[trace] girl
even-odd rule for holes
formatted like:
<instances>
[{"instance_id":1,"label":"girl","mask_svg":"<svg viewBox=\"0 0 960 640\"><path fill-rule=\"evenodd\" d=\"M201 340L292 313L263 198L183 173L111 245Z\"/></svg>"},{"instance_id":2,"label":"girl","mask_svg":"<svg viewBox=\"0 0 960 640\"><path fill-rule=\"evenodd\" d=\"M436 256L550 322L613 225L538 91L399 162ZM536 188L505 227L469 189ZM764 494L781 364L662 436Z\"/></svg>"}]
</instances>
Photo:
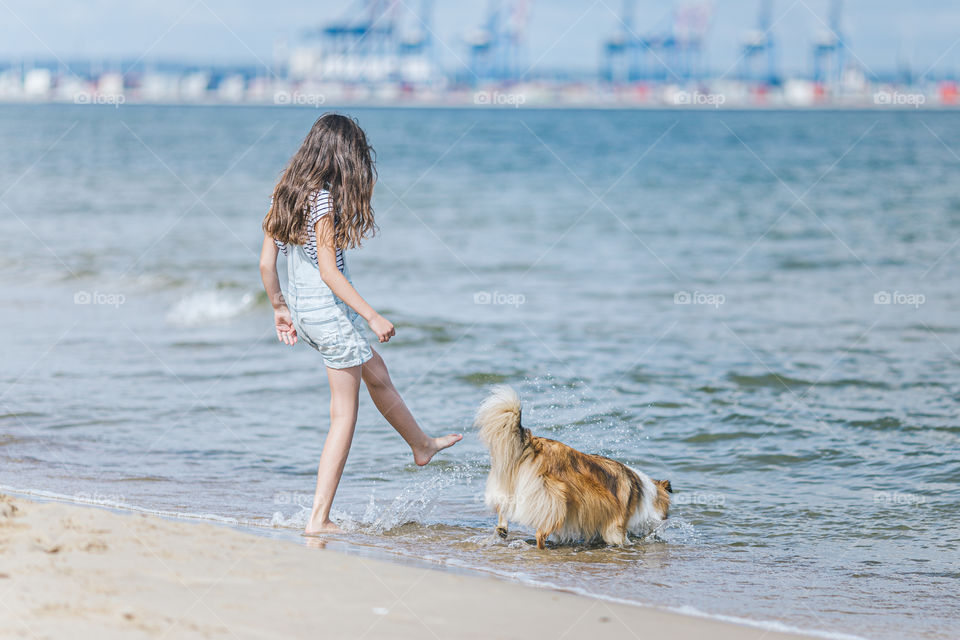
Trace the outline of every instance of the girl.
<instances>
[{"instance_id":1,"label":"girl","mask_svg":"<svg viewBox=\"0 0 960 640\"><path fill-rule=\"evenodd\" d=\"M362 240L376 231L371 198L376 176L371 149L361 128L354 120L338 114L327 114L319 118L287 166L273 192L272 204L263 222L264 238L259 265L263 283L273 307L278 340L291 346L301 339L319 352L326 367L330 390L330 427L321 453L312 512L304 533L313 534L341 531L328 517L349 451L357 419L360 379L364 381L377 409L410 446L416 465L426 465L437 452L458 442L463 435L453 434L438 438L429 437L422 431L392 383L384 361L365 339L361 317L383 344L396 334L393 324L375 311L352 286L344 256L345 249L359 247ZM287 300L281 292L276 264L279 250L287 256Z\"/></svg>"}]
</instances>

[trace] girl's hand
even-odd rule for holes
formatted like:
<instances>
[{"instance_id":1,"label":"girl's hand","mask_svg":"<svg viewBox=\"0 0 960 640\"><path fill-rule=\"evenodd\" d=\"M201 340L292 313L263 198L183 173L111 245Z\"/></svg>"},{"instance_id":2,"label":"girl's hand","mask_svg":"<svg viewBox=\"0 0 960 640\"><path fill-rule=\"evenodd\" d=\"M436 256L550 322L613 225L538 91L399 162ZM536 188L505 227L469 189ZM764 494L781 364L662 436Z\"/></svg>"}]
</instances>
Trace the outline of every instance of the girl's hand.
<instances>
[{"instance_id":1,"label":"girl's hand","mask_svg":"<svg viewBox=\"0 0 960 640\"><path fill-rule=\"evenodd\" d=\"M275 309L274 313L275 319L275 326L277 333L278 340L288 345L294 345L297 341L297 332L293 325L292 317L286 305Z\"/></svg>"},{"instance_id":2,"label":"girl's hand","mask_svg":"<svg viewBox=\"0 0 960 640\"><path fill-rule=\"evenodd\" d=\"M379 342L383 343L388 342L390 338L394 336L396 332L393 324L384 317L376 313L368 322L371 330L377 335Z\"/></svg>"}]
</instances>

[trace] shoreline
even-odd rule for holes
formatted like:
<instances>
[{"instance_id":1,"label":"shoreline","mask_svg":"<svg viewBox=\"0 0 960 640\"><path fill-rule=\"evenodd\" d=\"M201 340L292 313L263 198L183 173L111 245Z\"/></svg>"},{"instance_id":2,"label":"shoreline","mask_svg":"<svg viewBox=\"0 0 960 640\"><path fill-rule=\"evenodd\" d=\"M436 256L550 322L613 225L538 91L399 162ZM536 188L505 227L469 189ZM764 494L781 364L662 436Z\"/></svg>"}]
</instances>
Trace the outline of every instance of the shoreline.
<instances>
[{"instance_id":1,"label":"shoreline","mask_svg":"<svg viewBox=\"0 0 960 640\"><path fill-rule=\"evenodd\" d=\"M205 522L182 522L139 512L118 513L109 507L33 501L0 493L0 590L4 594L0 611L0 634L89 637L159 637L173 630L176 637L245 637L322 635L336 637L478 637L553 637L591 633L617 639L658 632L672 638L759 639L769 640L824 637L772 629L770 624L723 620L719 617L676 612L517 583L468 571L453 571L332 550L339 546L314 537L301 543Z\"/></svg>"}]
</instances>

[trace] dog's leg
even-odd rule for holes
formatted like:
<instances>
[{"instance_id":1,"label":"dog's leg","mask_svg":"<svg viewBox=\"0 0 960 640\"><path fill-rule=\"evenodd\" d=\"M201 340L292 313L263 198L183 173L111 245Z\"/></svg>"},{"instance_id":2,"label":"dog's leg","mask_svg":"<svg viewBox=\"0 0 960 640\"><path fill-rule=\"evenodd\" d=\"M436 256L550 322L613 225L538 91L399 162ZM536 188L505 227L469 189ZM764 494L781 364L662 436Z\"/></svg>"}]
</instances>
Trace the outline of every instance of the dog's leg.
<instances>
[{"instance_id":1,"label":"dog's leg","mask_svg":"<svg viewBox=\"0 0 960 640\"><path fill-rule=\"evenodd\" d=\"M610 524L601 536L605 544L621 546L627 543L626 526L622 526L618 524Z\"/></svg>"},{"instance_id":2,"label":"dog's leg","mask_svg":"<svg viewBox=\"0 0 960 640\"><path fill-rule=\"evenodd\" d=\"M503 510L499 507L497 509L498 517L498 521L497 526L495 530L498 536L506 540L508 532L508 524L507 520L503 514Z\"/></svg>"},{"instance_id":3,"label":"dog's leg","mask_svg":"<svg viewBox=\"0 0 960 640\"><path fill-rule=\"evenodd\" d=\"M536 533L536 538L537 548L541 550L545 549L545 543L546 539L550 536L552 532L548 530L544 529L538 529Z\"/></svg>"}]
</instances>

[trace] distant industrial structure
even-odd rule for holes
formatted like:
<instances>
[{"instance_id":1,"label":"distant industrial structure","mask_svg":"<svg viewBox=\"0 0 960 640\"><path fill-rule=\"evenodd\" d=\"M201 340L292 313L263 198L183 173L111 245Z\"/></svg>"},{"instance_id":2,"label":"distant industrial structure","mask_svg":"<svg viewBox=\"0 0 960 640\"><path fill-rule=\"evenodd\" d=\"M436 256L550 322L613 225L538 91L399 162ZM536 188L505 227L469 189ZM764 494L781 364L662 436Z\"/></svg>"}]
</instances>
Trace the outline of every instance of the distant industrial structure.
<instances>
[{"instance_id":1,"label":"distant industrial structure","mask_svg":"<svg viewBox=\"0 0 960 640\"><path fill-rule=\"evenodd\" d=\"M846 52L846 44L842 36L841 23L842 0L831 0L829 19L829 28L822 31L819 35L813 47L813 82L820 84L841 82L845 66Z\"/></svg>"},{"instance_id":2,"label":"distant industrial structure","mask_svg":"<svg viewBox=\"0 0 960 640\"><path fill-rule=\"evenodd\" d=\"M466 36L466 42L469 52L469 74L466 79L468 83L476 85L487 82L512 83L520 82L527 73L523 67L525 51L525 35L528 22L530 5L529 0L490 0L484 24Z\"/></svg>"},{"instance_id":3,"label":"distant industrial structure","mask_svg":"<svg viewBox=\"0 0 960 640\"><path fill-rule=\"evenodd\" d=\"M289 57L289 76L297 81L347 83L376 85L386 83L397 83L407 85L429 85L440 80L442 72L435 55L432 30L430 24L433 3L429 0L422 0L414 25L405 32L401 27L398 0L367 0L365 9L358 20L329 23L306 33L305 43L292 51Z\"/></svg>"},{"instance_id":4,"label":"distant industrial structure","mask_svg":"<svg viewBox=\"0 0 960 640\"><path fill-rule=\"evenodd\" d=\"M641 35L636 30L636 0L624 0L616 35L605 42L600 77L608 83L661 82L680 82L692 80L701 80L707 75L703 57L704 42L713 16L713 2L687 2L676 6L668 23Z\"/></svg>"},{"instance_id":5,"label":"distant industrial structure","mask_svg":"<svg viewBox=\"0 0 960 640\"><path fill-rule=\"evenodd\" d=\"M743 40L742 48L740 56L740 78L743 82L774 86L780 85L781 80L777 65L775 36L772 30L772 18L773 0L760 0L759 15L756 28L747 32Z\"/></svg>"},{"instance_id":6,"label":"distant industrial structure","mask_svg":"<svg viewBox=\"0 0 960 640\"><path fill-rule=\"evenodd\" d=\"M433 17L436 8L433 0L364 0L361 11L306 30L296 43L277 42L271 66L214 66L149 63L79 64L14 62L0 65L0 102L47 101L118 105L128 103L229 103L313 106L348 104L498 105L503 106L567 105L613 107L883 107L957 106L960 100L956 78L916 79L904 65L893 78L868 77L849 54L841 0L827 0L830 15L824 29L811 37L810 73L805 77L788 77L780 70L775 0L757 0L755 23L734 46L738 63L719 76L706 57L707 43L716 9L714 0L672 0L671 9L658 23L641 25L638 16L653 0L623 0L609 36L600 41L597 75L546 74L531 67L528 34L535 11L533 0L487 0L480 22L442 45L458 62L454 71L443 69Z\"/></svg>"}]
</instances>

